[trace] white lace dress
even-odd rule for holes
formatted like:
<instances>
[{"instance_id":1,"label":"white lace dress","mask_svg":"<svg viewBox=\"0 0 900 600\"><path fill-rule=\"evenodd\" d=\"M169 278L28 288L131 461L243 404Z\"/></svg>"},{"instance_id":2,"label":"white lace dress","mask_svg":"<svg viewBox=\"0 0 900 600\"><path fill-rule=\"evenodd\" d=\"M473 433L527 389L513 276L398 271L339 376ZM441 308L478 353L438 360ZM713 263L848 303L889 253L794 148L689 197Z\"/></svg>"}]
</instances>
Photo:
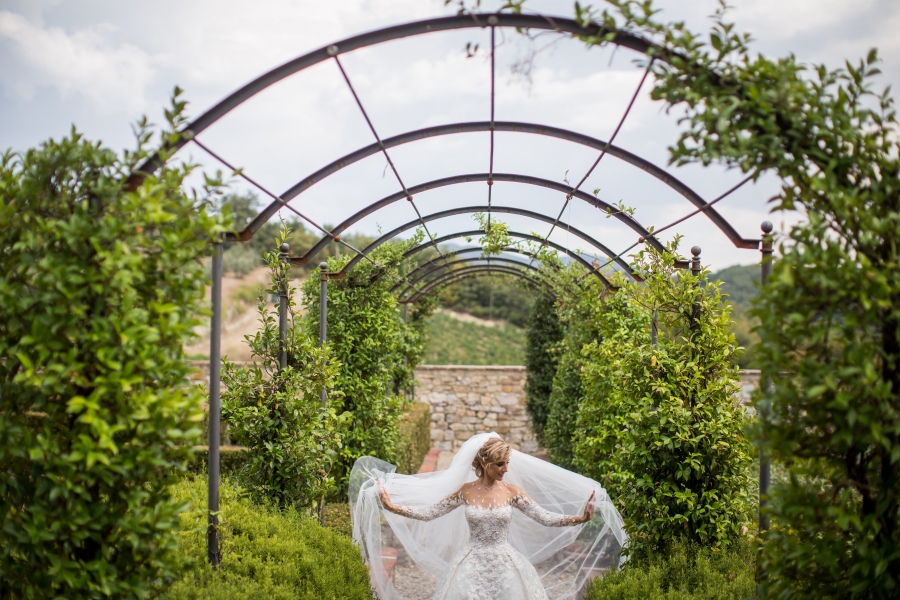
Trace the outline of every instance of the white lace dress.
<instances>
[{"instance_id":1,"label":"white lace dress","mask_svg":"<svg viewBox=\"0 0 900 600\"><path fill-rule=\"evenodd\" d=\"M450 559L448 569L437 585L434 600L547 600L547 595L537 572L530 562L508 542L508 532L513 506L544 526L566 526L576 524L576 517L552 513L540 507L521 491L511 498L510 503L492 508L484 508L468 504L462 493L457 493L430 507L394 506L394 512L410 518L427 521L440 517L465 504L465 516L470 529L469 542Z\"/></svg>"}]
</instances>

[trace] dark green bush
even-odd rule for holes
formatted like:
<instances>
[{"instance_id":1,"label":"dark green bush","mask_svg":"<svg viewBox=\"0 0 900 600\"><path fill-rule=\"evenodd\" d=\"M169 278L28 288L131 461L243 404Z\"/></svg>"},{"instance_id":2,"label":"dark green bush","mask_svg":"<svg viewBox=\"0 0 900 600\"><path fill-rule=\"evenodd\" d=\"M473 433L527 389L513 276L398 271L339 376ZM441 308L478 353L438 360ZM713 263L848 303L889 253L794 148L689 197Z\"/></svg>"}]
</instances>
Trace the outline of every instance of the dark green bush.
<instances>
[{"instance_id":1,"label":"dark green bush","mask_svg":"<svg viewBox=\"0 0 900 600\"><path fill-rule=\"evenodd\" d=\"M301 514L292 508L281 510L269 506L255 504L227 478L222 478L220 492L220 543L222 562L215 572L206 561L206 479L200 477L184 479L172 488L175 499L190 502L191 509L181 516L181 544L180 557L184 571L183 576L163 593L170 600L244 600L348 599L371 600L369 577L359 550L347 536L321 527L315 520Z\"/></svg>"},{"instance_id":2,"label":"dark green bush","mask_svg":"<svg viewBox=\"0 0 900 600\"><path fill-rule=\"evenodd\" d=\"M404 413L400 422L400 439L397 452L397 473L414 474L418 472L424 457L431 448L431 441L430 432L431 420L430 405L426 403L413 403Z\"/></svg>"},{"instance_id":3,"label":"dark green bush","mask_svg":"<svg viewBox=\"0 0 900 600\"><path fill-rule=\"evenodd\" d=\"M544 444L543 431L548 419L547 411L554 378L558 365L557 347L564 335L555 303L555 298L543 293L536 296L527 321L525 362L526 370L525 392L526 396L526 409L531 419L532 426L539 443Z\"/></svg>"},{"instance_id":4,"label":"dark green bush","mask_svg":"<svg viewBox=\"0 0 900 600\"><path fill-rule=\"evenodd\" d=\"M602 308L597 301L598 296L605 292L599 279L592 276L576 284L575 280L584 272L579 265L563 269L545 254L543 260L545 271L557 279L557 310L560 320L563 338L557 347L558 361L547 406L547 420L543 436L549 459L556 464L569 469L576 469L574 448L578 410L584 399L585 392L582 380L584 368L583 348L601 335L597 328L596 312Z\"/></svg>"},{"instance_id":5,"label":"dark green bush","mask_svg":"<svg viewBox=\"0 0 900 600\"><path fill-rule=\"evenodd\" d=\"M744 600L754 597L756 592L755 577L756 549L750 541L745 541L727 550L715 551L708 548L698 548L682 543L674 545L668 553L652 556L640 562L627 562L620 571L607 573L602 579L596 579L591 583L583 600Z\"/></svg>"},{"instance_id":6,"label":"dark green bush","mask_svg":"<svg viewBox=\"0 0 900 600\"><path fill-rule=\"evenodd\" d=\"M166 167L141 182L131 178L147 155L150 136L145 120L139 125L137 151L120 156L76 134L17 156L7 152L0 160L0 346L0 570L5 598L143 598L150 595L150 582L173 578L172 557L180 504L171 498L167 482L183 466L200 432L202 390L187 381L190 369L182 347L192 338L204 292L202 257L222 229L201 198L183 191L182 185L193 166ZM183 103L166 112L171 130L180 126ZM177 134L163 133L166 142Z\"/></svg>"}]
</instances>

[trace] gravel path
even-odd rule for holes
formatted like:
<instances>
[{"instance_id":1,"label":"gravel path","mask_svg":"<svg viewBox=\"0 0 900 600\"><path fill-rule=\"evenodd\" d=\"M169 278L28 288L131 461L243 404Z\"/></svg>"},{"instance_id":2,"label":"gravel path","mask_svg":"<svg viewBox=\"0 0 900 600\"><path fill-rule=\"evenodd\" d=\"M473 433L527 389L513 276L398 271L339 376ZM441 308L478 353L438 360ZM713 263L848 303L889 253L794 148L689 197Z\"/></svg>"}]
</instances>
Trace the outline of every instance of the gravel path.
<instances>
[{"instance_id":1,"label":"gravel path","mask_svg":"<svg viewBox=\"0 0 900 600\"><path fill-rule=\"evenodd\" d=\"M394 570L394 585L400 595L406 600L432 600L435 589L437 583L436 579L417 567L413 563L406 561L398 562Z\"/></svg>"}]
</instances>

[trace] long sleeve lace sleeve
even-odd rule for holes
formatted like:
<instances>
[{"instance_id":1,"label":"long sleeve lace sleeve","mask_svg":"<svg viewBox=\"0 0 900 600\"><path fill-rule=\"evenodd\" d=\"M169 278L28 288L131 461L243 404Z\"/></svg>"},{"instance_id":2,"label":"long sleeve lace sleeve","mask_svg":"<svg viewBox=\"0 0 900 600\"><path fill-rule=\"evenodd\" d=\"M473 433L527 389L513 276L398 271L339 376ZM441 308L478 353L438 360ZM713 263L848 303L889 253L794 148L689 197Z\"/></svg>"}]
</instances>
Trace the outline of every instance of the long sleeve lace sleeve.
<instances>
[{"instance_id":1,"label":"long sleeve lace sleeve","mask_svg":"<svg viewBox=\"0 0 900 600\"><path fill-rule=\"evenodd\" d=\"M545 526L554 527L559 527L576 525L582 522L580 516L576 516L564 515L547 511L534 502L528 495L520 490L513 498L512 505L519 509L527 516L533 520Z\"/></svg>"},{"instance_id":2,"label":"long sleeve lace sleeve","mask_svg":"<svg viewBox=\"0 0 900 600\"><path fill-rule=\"evenodd\" d=\"M459 491L452 495L431 506L417 507L395 505L391 511L399 515L410 518L423 521L430 521L446 514L465 503Z\"/></svg>"}]
</instances>

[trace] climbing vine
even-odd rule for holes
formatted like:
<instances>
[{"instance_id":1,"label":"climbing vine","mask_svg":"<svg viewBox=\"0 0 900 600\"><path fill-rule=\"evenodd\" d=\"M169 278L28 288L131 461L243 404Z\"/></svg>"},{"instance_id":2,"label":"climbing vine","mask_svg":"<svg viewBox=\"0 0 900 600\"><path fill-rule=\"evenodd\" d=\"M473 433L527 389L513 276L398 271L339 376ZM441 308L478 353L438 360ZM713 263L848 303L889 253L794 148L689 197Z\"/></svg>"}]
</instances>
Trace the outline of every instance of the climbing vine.
<instances>
[{"instance_id":1,"label":"climbing vine","mask_svg":"<svg viewBox=\"0 0 900 600\"><path fill-rule=\"evenodd\" d=\"M254 494L281 507L293 506L311 511L321 497L336 490L332 466L340 460L341 432L346 426L349 415L339 411L340 403L334 402L322 409L319 395L321 388L333 386L339 367L330 347L320 348L317 337L312 336L296 313L290 276L290 265L275 251L263 254L270 273L270 285L258 299L259 331L245 339L252 352L252 362L242 366L223 359L222 383L225 389L222 395L222 416L236 441L247 447L248 457L239 473L240 478ZM279 338L278 307L268 300L283 294L287 297L288 321L285 343L287 366L280 368L281 342ZM283 224L276 245L286 240L290 232Z\"/></svg>"},{"instance_id":2,"label":"climbing vine","mask_svg":"<svg viewBox=\"0 0 900 600\"><path fill-rule=\"evenodd\" d=\"M347 419L339 430L342 442L333 471L341 490L345 488L350 469L357 458L368 454L394 462L399 438L399 422L405 402L404 392L414 385L413 371L424 352L424 319L431 307L423 305L413 313L411 324L404 324L392 286L402 281L400 263L405 252L421 243L425 234L420 231L410 239L382 244L369 255L372 262L362 260L342 278L328 280L328 343L340 366L328 391L328 405L338 414L347 414ZM310 336L319 337L320 283L318 278L311 277L302 284L303 304L307 310L303 325ZM328 272L339 272L350 259L347 255L329 258Z\"/></svg>"}]
</instances>

